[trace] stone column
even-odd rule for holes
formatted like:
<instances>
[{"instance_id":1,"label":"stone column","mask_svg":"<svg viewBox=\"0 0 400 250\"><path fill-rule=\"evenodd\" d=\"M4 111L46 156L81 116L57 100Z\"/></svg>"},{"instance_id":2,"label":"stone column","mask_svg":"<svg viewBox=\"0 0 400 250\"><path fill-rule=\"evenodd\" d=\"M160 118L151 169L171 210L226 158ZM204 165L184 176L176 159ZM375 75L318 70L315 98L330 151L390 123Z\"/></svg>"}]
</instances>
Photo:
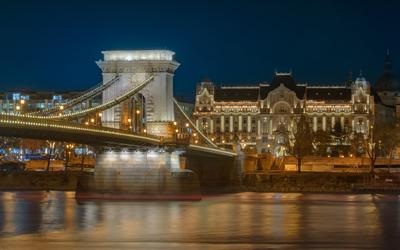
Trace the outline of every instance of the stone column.
<instances>
[{"instance_id":1,"label":"stone column","mask_svg":"<svg viewBox=\"0 0 400 250\"><path fill-rule=\"evenodd\" d=\"M344 130L345 120L344 116L341 116L340 121L342 130Z\"/></svg>"},{"instance_id":2,"label":"stone column","mask_svg":"<svg viewBox=\"0 0 400 250\"><path fill-rule=\"evenodd\" d=\"M199 129L199 119L196 119L196 123L195 123L197 128Z\"/></svg>"},{"instance_id":3,"label":"stone column","mask_svg":"<svg viewBox=\"0 0 400 250\"><path fill-rule=\"evenodd\" d=\"M233 117L234 116L230 115L229 120L229 130L232 134L233 130Z\"/></svg>"},{"instance_id":4,"label":"stone column","mask_svg":"<svg viewBox=\"0 0 400 250\"><path fill-rule=\"evenodd\" d=\"M257 121L257 135L260 136L261 134L261 122L259 118Z\"/></svg>"},{"instance_id":5,"label":"stone column","mask_svg":"<svg viewBox=\"0 0 400 250\"><path fill-rule=\"evenodd\" d=\"M238 129L241 133L242 129L242 117L243 116L239 115L238 120Z\"/></svg>"},{"instance_id":6,"label":"stone column","mask_svg":"<svg viewBox=\"0 0 400 250\"><path fill-rule=\"evenodd\" d=\"M269 129L268 134L271 135L272 135L273 127L273 123L272 119L269 119Z\"/></svg>"},{"instance_id":7,"label":"stone column","mask_svg":"<svg viewBox=\"0 0 400 250\"><path fill-rule=\"evenodd\" d=\"M313 131L316 132L317 130L317 118L315 115L313 118Z\"/></svg>"},{"instance_id":8,"label":"stone column","mask_svg":"<svg viewBox=\"0 0 400 250\"><path fill-rule=\"evenodd\" d=\"M335 123L335 116L332 116L331 121L331 128L334 129Z\"/></svg>"},{"instance_id":9,"label":"stone column","mask_svg":"<svg viewBox=\"0 0 400 250\"><path fill-rule=\"evenodd\" d=\"M322 121L322 127L323 131L326 131L326 116L323 116Z\"/></svg>"},{"instance_id":10,"label":"stone column","mask_svg":"<svg viewBox=\"0 0 400 250\"><path fill-rule=\"evenodd\" d=\"M251 117L252 116L248 115L247 120L247 132L250 133L251 131Z\"/></svg>"},{"instance_id":11,"label":"stone column","mask_svg":"<svg viewBox=\"0 0 400 250\"><path fill-rule=\"evenodd\" d=\"M353 117L352 122L352 130L354 133L355 129L355 121Z\"/></svg>"},{"instance_id":12,"label":"stone column","mask_svg":"<svg viewBox=\"0 0 400 250\"><path fill-rule=\"evenodd\" d=\"M212 118L210 118L210 122L209 131L212 135L214 132L214 123Z\"/></svg>"},{"instance_id":13,"label":"stone column","mask_svg":"<svg viewBox=\"0 0 400 250\"><path fill-rule=\"evenodd\" d=\"M221 115L220 120L221 121L220 124L221 128L221 132L225 132L225 119L224 115Z\"/></svg>"}]
</instances>

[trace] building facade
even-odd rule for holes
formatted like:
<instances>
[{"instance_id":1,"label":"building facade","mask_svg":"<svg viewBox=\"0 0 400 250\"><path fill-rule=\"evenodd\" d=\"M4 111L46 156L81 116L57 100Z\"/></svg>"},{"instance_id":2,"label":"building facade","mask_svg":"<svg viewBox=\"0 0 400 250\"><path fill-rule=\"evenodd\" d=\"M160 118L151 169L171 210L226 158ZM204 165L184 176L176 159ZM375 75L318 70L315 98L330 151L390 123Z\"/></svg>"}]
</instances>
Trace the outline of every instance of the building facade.
<instances>
[{"instance_id":1,"label":"building facade","mask_svg":"<svg viewBox=\"0 0 400 250\"><path fill-rule=\"evenodd\" d=\"M257 148L257 152L271 152L278 156L287 154L288 150L293 146L297 123L302 115L306 116L313 132L321 131L328 132L340 131L350 136L355 133L362 134L367 139L373 120L375 105L369 82L361 76L351 83L338 86L315 86L307 84L298 83L291 73L280 73L276 72L270 82L262 83L252 86L217 86L209 81L201 82L197 87L196 92L195 109L193 115L197 126L217 144L228 146L240 143L243 148L248 146Z\"/></svg>"},{"instance_id":2,"label":"building facade","mask_svg":"<svg viewBox=\"0 0 400 250\"><path fill-rule=\"evenodd\" d=\"M26 113L47 110L64 104L82 93L78 91L60 92L41 91L12 91L0 93L0 113ZM91 100L91 105L97 105L101 100L97 99ZM84 103L81 105L89 105L88 103Z\"/></svg>"}]
</instances>

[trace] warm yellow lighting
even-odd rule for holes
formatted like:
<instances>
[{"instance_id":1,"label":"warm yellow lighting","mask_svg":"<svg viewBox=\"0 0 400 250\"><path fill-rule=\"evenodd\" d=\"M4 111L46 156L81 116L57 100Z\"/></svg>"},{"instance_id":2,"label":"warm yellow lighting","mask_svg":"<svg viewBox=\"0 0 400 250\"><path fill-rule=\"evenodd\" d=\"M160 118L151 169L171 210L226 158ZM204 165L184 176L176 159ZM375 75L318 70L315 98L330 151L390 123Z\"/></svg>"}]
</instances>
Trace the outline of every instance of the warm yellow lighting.
<instances>
[{"instance_id":1,"label":"warm yellow lighting","mask_svg":"<svg viewBox=\"0 0 400 250\"><path fill-rule=\"evenodd\" d=\"M195 140L196 145L198 142L198 140Z\"/></svg>"},{"instance_id":2,"label":"warm yellow lighting","mask_svg":"<svg viewBox=\"0 0 400 250\"><path fill-rule=\"evenodd\" d=\"M174 131L177 133L180 131L177 129Z\"/></svg>"},{"instance_id":3,"label":"warm yellow lighting","mask_svg":"<svg viewBox=\"0 0 400 250\"><path fill-rule=\"evenodd\" d=\"M18 105L16 107L17 112L18 111L22 108Z\"/></svg>"},{"instance_id":4,"label":"warm yellow lighting","mask_svg":"<svg viewBox=\"0 0 400 250\"><path fill-rule=\"evenodd\" d=\"M136 110L136 114L140 114L140 110Z\"/></svg>"},{"instance_id":5,"label":"warm yellow lighting","mask_svg":"<svg viewBox=\"0 0 400 250\"><path fill-rule=\"evenodd\" d=\"M177 124L176 120L175 122L174 120L173 125L176 126Z\"/></svg>"},{"instance_id":6,"label":"warm yellow lighting","mask_svg":"<svg viewBox=\"0 0 400 250\"><path fill-rule=\"evenodd\" d=\"M23 100L20 100L20 104L23 104L21 105L25 104L25 100L21 99Z\"/></svg>"},{"instance_id":7,"label":"warm yellow lighting","mask_svg":"<svg viewBox=\"0 0 400 250\"><path fill-rule=\"evenodd\" d=\"M90 120L93 124L95 121L95 119L93 118Z\"/></svg>"},{"instance_id":8,"label":"warm yellow lighting","mask_svg":"<svg viewBox=\"0 0 400 250\"><path fill-rule=\"evenodd\" d=\"M142 131L145 133L147 133L147 130L145 129Z\"/></svg>"},{"instance_id":9,"label":"warm yellow lighting","mask_svg":"<svg viewBox=\"0 0 400 250\"><path fill-rule=\"evenodd\" d=\"M101 117L102 117L102 113L99 113L98 116Z\"/></svg>"},{"instance_id":10,"label":"warm yellow lighting","mask_svg":"<svg viewBox=\"0 0 400 250\"><path fill-rule=\"evenodd\" d=\"M266 146L269 148L272 146L269 144Z\"/></svg>"},{"instance_id":11,"label":"warm yellow lighting","mask_svg":"<svg viewBox=\"0 0 400 250\"><path fill-rule=\"evenodd\" d=\"M210 139L213 141L216 139L212 138Z\"/></svg>"},{"instance_id":12,"label":"warm yellow lighting","mask_svg":"<svg viewBox=\"0 0 400 250\"><path fill-rule=\"evenodd\" d=\"M189 123L186 123L185 126L188 127L189 127Z\"/></svg>"},{"instance_id":13,"label":"warm yellow lighting","mask_svg":"<svg viewBox=\"0 0 400 250\"><path fill-rule=\"evenodd\" d=\"M198 135L195 133L193 133L193 136L196 137Z\"/></svg>"},{"instance_id":14,"label":"warm yellow lighting","mask_svg":"<svg viewBox=\"0 0 400 250\"><path fill-rule=\"evenodd\" d=\"M128 123L130 123L132 121L129 117L128 119Z\"/></svg>"},{"instance_id":15,"label":"warm yellow lighting","mask_svg":"<svg viewBox=\"0 0 400 250\"><path fill-rule=\"evenodd\" d=\"M225 143L225 140L222 140L222 143Z\"/></svg>"},{"instance_id":16,"label":"warm yellow lighting","mask_svg":"<svg viewBox=\"0 0 400 250\"><path fill-rule=\"evenodd\" d=\"M64 108L65 107L61 105L59 108L61 109L59 110L63 110Z\"/></svg>"}]
</instances>

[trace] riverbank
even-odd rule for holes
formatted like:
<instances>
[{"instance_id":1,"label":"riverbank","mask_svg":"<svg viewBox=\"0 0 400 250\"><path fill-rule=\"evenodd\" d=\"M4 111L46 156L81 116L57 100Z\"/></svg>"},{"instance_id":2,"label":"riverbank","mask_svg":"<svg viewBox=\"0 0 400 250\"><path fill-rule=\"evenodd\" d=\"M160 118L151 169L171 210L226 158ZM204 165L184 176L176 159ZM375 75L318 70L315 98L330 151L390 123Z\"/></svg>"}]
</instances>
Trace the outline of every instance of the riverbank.
<instances>
[{"instance_id":1,"label":"riverbank","mask_svg":"<svg viewBox=\"0 0 400 250\"><path fill-rule=\"evenodd\" d=\"M78 180L83 174L79 172L66 172L62 171L50 172L46 172L27 171L19 173L0 173L0 191L38 191L42 190L67 191L76 191Z\"/></svg>"},{"instance_id":2,"label":"riverbank","mask_svg":"<svg viewBox=\"0 0 400 250\"><path fill-rule=\"evenodd\" d=\"M218 186L200 186L195 175L186 172L180 173L165 171L148 172L148 170L138 173L134 176L117 172L112 174L100 175L96 178L91 174L78 172L28 172L7 174L0 172L0 191L39 190L72 191L79 191L86 195L91 193L110 194L118 194L125 199L139 195L143 196L147 200L153 196L162 195L174 197L178 195L187 195L191 198L193 194L203 195L235 193L244 192L268 192L291 193L393 193L400 194L399 175L378 174L374 181L369 173L338 173L304 172L300 173L294 172L266 172L246 174L242 176L240 183L236 183Z\"/></svg>"},{"instance_id":3,"label":"riverbank","mask_svg":"<svg viewBox=\"0 0 400 250\"><path fill-rule=\"evenodd\" d=\"M240 191L264 192L284 192L333 193L400 193L400 185L397 175L381 174L376 174L374 179L370 173L341 173L319 172L304 172L300 173L296 172L270 173L253 173L244 175L241 185Z\"/></svg>"}]
</instances>

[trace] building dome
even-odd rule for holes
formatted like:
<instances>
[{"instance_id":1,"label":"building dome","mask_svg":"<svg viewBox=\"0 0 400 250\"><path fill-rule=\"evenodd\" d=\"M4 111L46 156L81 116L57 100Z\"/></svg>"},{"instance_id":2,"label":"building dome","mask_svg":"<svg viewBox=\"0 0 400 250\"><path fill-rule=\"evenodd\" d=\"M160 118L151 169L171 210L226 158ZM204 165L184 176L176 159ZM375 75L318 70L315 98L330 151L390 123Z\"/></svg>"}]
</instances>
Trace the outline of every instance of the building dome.
<instances>
[{"instance_id":1,"label":"building dome","mask_svg":"<svg viewBox=\"0 0 400 250\"><path fill-rule=\"evenodd\" d=\"M400 83L392 71L391 62L389 52L386 55L384 68L384 72L383 73L378 79L375 86L377 92L390 91L400 91Z\"/></svg>"},{"instance_id":2,"label":"building dome","mask_svg":"<svg viewBox=\"0 0 400 250\"><path fill-rule=\"evenodd\" d=\"M363 77L360 71L360 76L356 78L355 82L355 86L358 88L367 89L368 87L368 83L365 77Z\"/></svg>"}]
</instances>

